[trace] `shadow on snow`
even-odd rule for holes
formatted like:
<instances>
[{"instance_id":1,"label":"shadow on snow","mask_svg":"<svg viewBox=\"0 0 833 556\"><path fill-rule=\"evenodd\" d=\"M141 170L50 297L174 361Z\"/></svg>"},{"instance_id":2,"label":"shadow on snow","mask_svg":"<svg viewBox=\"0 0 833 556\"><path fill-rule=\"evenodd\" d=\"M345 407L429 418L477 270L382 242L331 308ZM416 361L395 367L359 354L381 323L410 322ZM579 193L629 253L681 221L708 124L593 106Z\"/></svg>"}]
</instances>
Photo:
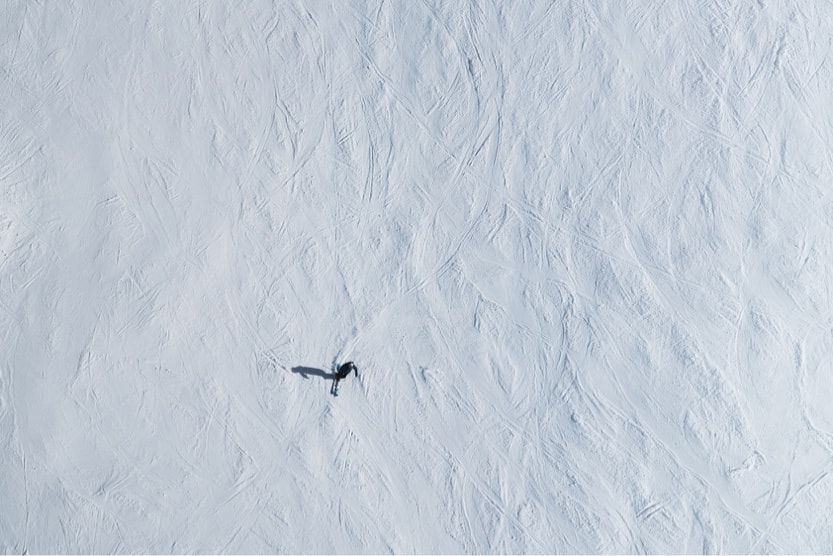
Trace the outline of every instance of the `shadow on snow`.
<instances>
[{"instance_id":1,"label":"shadow on snow","mask_svg":"<svg viewBox=\"0 0 833 556\"><path fill-rule=\"evenodd\" d=\"M310 367L302 366L296 366L291 369L292 373L300 374L303 378L307 379L311 376L317 376L322 378L326 380L334 379L336 378L336 374L332 372L328 372L322 369Z\"/></svg>"}]
</instances>

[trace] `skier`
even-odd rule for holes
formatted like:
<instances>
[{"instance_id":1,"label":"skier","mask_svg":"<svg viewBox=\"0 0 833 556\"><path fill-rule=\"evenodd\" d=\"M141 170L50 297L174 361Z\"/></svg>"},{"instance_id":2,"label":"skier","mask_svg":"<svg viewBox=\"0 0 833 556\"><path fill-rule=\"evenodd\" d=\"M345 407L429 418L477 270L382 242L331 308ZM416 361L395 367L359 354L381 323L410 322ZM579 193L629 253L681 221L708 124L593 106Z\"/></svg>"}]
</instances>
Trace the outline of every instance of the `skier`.
<instances>
[{"instance_id":1,"label":"skier","mask_svg":"<svg viewBox=\"0 0 833 556\"><path fill-rule=\"evenodd\" d=\"M354 363L351 361L340 366L337 371L331 388L331 392L334 396L338 396L338 385L339 381L343 379L348 377L351 372L355 373L355 376L358 377L358 373L357 368Z\"/></svg>"}]
</instances>

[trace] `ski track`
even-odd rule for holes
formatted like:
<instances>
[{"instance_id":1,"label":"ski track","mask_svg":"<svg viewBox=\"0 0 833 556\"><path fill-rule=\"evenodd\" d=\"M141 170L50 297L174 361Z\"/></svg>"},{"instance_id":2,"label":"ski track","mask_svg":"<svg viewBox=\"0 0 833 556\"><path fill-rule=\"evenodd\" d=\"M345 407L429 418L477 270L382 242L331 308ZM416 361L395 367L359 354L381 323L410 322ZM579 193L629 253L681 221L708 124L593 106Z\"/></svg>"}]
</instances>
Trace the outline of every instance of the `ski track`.
<instances>
[{"instance_id":1,"label":"ski track","mask_svg":"<svg viewBox=\"0 0 833 556\"><path fill-rule=\"evenodd\" d=\"M829 101L831 5L714 0L455 2L320 2L254 0L233 8L222 2L20 2L0 5L0 93L0 385L0 551L6 553L379 552L618 553L821 553L833 551L833 455L831 273L833 142ZM338 397L328 396L329 381L291 371L305 365L328 371L348 358L358 362L361 377L343 382Z\"/></svg>"}]
</instances>

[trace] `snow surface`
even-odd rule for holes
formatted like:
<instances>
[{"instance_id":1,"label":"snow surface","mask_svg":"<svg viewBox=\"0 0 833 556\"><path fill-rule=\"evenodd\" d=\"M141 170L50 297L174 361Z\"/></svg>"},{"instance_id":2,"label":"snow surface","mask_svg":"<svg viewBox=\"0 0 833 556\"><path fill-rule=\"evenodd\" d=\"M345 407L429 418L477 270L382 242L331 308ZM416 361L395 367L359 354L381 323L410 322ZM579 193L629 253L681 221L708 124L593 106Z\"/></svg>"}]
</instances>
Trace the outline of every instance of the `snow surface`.
<instances>
[{"instance_id":1,"label":"snow surface","mask_svg":"<svg viewBox=\"0 0 833 556\"><path fill-rule=\"evenodd\" d=\"M19 552L833 552L833 276L833 3L818 1L759 0L359 1L20 1L0 4L0 513L0 551ZM323 375L350 358L360 369L333 398Z\"/></svg>"}]
</instances>

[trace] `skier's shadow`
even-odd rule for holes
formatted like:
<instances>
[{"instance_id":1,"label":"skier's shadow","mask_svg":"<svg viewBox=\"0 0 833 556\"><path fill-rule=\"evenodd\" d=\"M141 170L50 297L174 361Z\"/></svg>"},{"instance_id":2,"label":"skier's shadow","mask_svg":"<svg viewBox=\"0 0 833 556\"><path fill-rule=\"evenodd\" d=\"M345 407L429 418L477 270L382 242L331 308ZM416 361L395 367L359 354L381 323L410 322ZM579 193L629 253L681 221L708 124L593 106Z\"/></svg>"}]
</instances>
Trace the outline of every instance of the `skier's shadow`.
<instances>
[{"instance_id":1,"label":"skier's shadow","mask_svg":"<svg viewBox=\"0 0 833 556\"><path fill-rule=\"evenodd\" d=\"M311 376L317 376L322 378L326 380L331 380L336 378L336 374L332 372L328 372L322 369L310 367L302 366L297 366L291 369L292 373L300 374L303 378L307 379Z\"/></svg>"}]
</instances>

